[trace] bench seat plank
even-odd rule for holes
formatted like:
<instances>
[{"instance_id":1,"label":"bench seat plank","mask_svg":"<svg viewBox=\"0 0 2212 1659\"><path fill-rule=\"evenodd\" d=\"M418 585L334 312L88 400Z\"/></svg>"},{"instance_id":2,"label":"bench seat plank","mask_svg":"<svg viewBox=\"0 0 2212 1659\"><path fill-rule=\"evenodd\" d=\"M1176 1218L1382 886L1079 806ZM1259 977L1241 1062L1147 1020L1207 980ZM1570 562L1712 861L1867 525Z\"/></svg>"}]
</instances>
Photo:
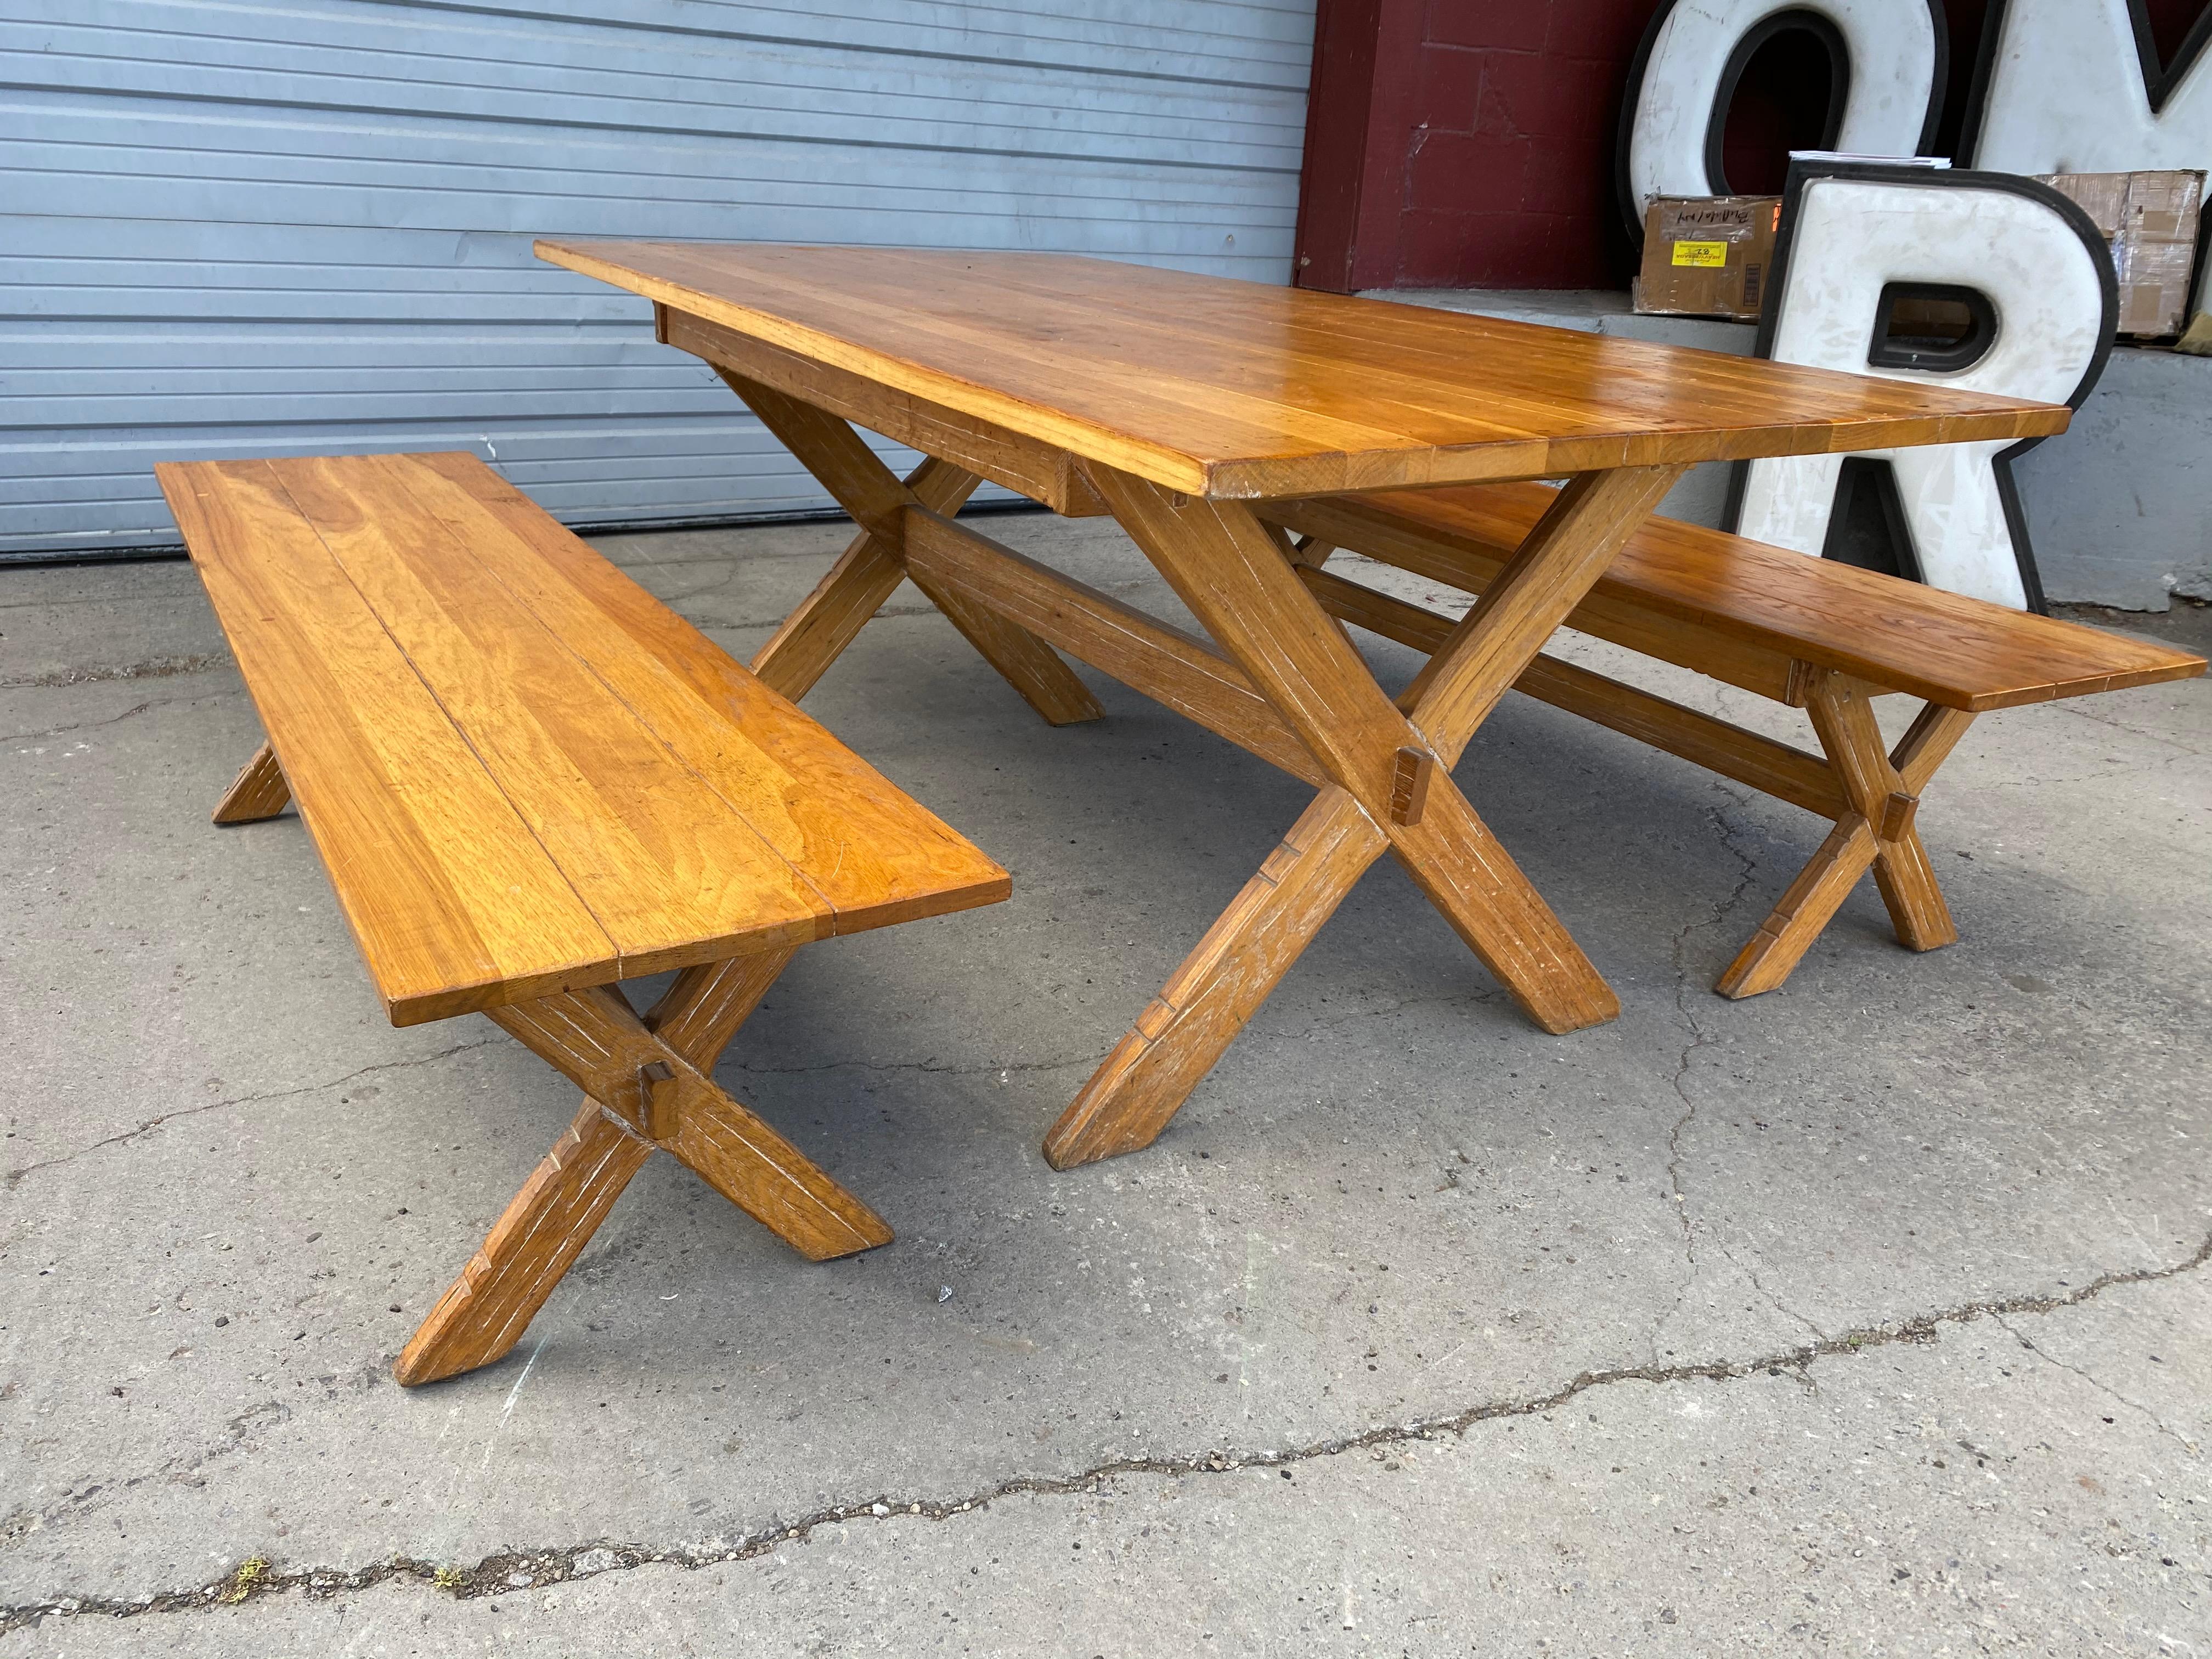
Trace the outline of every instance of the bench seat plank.
<instances>
[{"instance_id":1,"label":"bench seat plank","mask_svg":"<svg viewBox=\"0 0 2212 1659\"><path fill-rule=\"evenodd\" d=\"M165 465L160 472L242 665L270 735L395 1023L410 1023L1002 899L1006 872L590 550L466 455L435 458L366 457ZM301 715L302 664L330 687ZM538 930L513 921L543 910L562 924Z\"/></svg>"},{"instance_id":2,"label":"bench seat plank","mask_svg":"<svg viewBox=\"0 0 2212 1659\"><path fill-rule=\"evenodd\" d=\"M396 458L416 469L419 497L447 519L484 562L664 740L684 754L831 906L837 933L860 931L985 902L970 895L978 885L1006 894L1004 872L843 744L824 743L819 725L466 453Z\"/></svg>"},{"instance_id":3,"label":"bench seat plank","mask_svg":"<svg viewBox=\"0 0 2212 1659\"><path fill-rule=\"evenodd\" d=\"M380 457L300 459L273 463L276 474L511 802L615 944L621 978L811 940L830 933L830 907L754 830L477 560L471 549L414 495L408 478Z\"/></svg>"},{"instance_id":4,"label":"bench seat plank","mask_svg":"<svg viewBox=\"0 0 2212 1659\"><path fill-rule=\"evenodd\" d=\"M162 465L160 480L374 982L398 1024L416 1023L508 997L532 997L593 981L616 954L611 941L517 814L320 540L295 509L265 461Z\"/></svg>"},{"instance_id":5,"label":"bench seat plank","mask_svg":"<svg viewBox=\"0 0 2212 1659\"><path fill-rule=\"evenodd\" d=\"M1641 526L1568 624L1613 638L1607 613L1652 613L1777 656L1809 662L1949 708L1979 712L2190 677L2202 671L2203 659L2186 653L1999 606L1679 521L1653 517ZM1272 505L1267 513L1293 529L1397 562L1388 538L1413 538L1465 556L1479 591L1556 496L1546 484L1522 483L1397 491ZM1750 678L1717 670L1712 655L1692 644L1688 659L1649 640L1620 641L1744 684Z\"/></svg>"}]
</instances>

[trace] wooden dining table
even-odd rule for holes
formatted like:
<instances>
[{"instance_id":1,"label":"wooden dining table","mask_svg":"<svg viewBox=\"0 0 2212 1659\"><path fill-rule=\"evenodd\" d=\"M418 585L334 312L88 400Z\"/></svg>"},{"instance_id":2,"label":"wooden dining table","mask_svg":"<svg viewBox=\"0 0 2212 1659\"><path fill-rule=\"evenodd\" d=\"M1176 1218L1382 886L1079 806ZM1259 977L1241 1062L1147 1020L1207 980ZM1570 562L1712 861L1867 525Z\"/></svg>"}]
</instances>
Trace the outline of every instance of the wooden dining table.
<instances>
[{"instance_id":1,"label":"wooden dining table","mask_svg":"<svg viewBox=\"0 0 2212 1659\"><path fill-rule=\"evenodd\" d=\"M1087 663L1313 786L1315 798L1063 1113L1043 1146L1058 1169L1138 1149L1156 1137L1372 862L1391 853L1533 1022L1559 1034L1614 1018L1620 1001L1451 775L1474 732L1663 495L1696 463L2043 435L2064 428L2064 408L1409 306L1068 256L768 245L539 241L539 257L650 299L659 340L704 360L857 523L852 545L751 661L755 673L794 700L810 688L907 577L1042 717L1054 725L1097 717L1100 706L1058 652ZM1427 485L1534 479L1563 486L1506 568L1395 698L1297 574L1307 550L1256 509L1285 499ZM1010 549L953 516L986 479L1068 516L1113 515L1198 622L1203 635L1158 619ZM854 428L908 445L926 459L902 480Z\"/></svg>"}]
</instances>

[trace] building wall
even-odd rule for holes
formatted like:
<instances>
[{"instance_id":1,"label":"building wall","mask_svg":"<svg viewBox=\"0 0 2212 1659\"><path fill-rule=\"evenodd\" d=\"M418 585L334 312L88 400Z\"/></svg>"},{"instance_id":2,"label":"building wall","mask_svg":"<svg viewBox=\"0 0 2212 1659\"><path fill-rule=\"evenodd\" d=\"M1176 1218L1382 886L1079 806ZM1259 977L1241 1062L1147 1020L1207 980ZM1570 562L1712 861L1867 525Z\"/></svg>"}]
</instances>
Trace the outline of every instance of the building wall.
<instances>
[{"instance_id":1,"label":"building wall","mask_svg":"<svg viewBox=\"0 0 2212 1659\"><path fill-rule=\"evenodd\" d=\"M1279 283L1289 273L1310 46L1310 0L1048 0L1026 7L934 0L9 0L0 21L0 559L175 543L149 468L161 459L437 448L473 451L564 520L593 524L817 511L828 499L699 362L654 344L646 301L533 259L533 236L841 242L1074 252Z\"/></svg>"},{"instance_id":2,"label":"building wall","mask_svg":"<svg viewBox=\"0 0 2212 1659\"><path fill-rule=\"evenodd\" d=\"M1631 60L1659 0L1320 0L1298 241L1300 284L1344 291L1383 288L1567 289L1626 287L1631 248L1614 202L1615 141ZM1817 143L1826 74L1784 40L1748 70L1724 143L1731 182L1739 189L1778 189L1787 149ZM1966 106L1985 0L1947 0L1952 64L1937 153L1952 153ZM2154 39L2170 58L2206 0L2147 0Z\"/></svg>"}]
</instances>

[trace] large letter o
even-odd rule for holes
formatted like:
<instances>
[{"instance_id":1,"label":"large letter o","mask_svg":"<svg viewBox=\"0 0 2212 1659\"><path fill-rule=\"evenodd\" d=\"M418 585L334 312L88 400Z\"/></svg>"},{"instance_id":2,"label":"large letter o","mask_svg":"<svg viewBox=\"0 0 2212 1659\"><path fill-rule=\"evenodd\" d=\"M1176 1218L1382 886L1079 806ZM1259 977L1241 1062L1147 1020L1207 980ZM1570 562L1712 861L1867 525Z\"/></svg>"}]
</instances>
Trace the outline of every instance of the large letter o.
<instances>
[{"instance_id":1,"label":"large letter o","mask_svg":"<svg viewBox=\"0 0 2212 1659\"><path fill-rule=\"evenodd\" d=\"M1648 29L1634 63L1621 126L1619 175L1622 208L1633 236L1640 240L1645 211L1654 197L1729 194L1721 168L1721 142L1729 104L1750 57L1772 35L1792 29L1808 29L1827 43L1834 74L1826 147L1867 155L1904 156L1917 154L1933 137L1946 70L1947 40L1940 0L1667 0Z\"/></svg>"}]
</instances>

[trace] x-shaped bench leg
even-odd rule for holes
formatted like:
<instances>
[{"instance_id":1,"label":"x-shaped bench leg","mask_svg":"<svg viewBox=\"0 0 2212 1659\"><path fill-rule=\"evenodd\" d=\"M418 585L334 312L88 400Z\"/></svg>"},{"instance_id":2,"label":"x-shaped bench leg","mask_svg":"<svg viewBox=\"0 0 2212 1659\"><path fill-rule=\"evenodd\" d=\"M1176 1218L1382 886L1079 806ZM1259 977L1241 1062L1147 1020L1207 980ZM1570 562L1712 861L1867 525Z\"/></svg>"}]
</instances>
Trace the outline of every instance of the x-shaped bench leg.
<instances>
[{"instance_id":1,"label":"x-shaped bench leg","mask_svg":"<svg viewBox=\"0 0 2212 1659\"><path fill-rule=\"evenodd\" d=\"M642 1022L614 988L598 988L488 1010L489 1016L586 1091L580 1112L398 1357L397 1380L410 1387L471 1370L506 1355L589 1240L630 1179L656 1149L667 1151L811 1260L838 1257L890 1242L893 1234L877 1215L710 1079L715 1060L793 954L786 950L686 969Z\"/></svg>"},{"instance_id":2,"label":"x-shaped bench leg","mask_svg":"<svg viewBox=\"0 0 2212 1659\"><path fill-rule=\"evenodd\" d=\"M902 557L902 508L915 503L946 514L956 513L981 480L949 462L927 461L904 483L884 465L847 421L721 368L714 371L859 524L861 533L835 568L756 657L751 668L771 686L795 700L809 689L907 575L1046 722L1055 726L1097 719L1103 713L1084 684L1048 646L1015 624L908 569Z\"/></svg>"},{"instance_id":3,"label":"x-shaped bench leg","mask_svg":"<svg viewBox=\"0 0 2212 1659\"><path fill-rule=\"evenodd\" d=\"M1759 994L1781 985L1870 866L1900 943L1917 951L1954 943L1958 933L1915 826L1919 794L1972 723L1972 714L1928 704L1893 754L1886 753L1867 685L1839 672L1822 671L1810 686L1805 708L1850 806L1716 985L1720 994L1735 1000Z\"/></svg>"},{"instance_id":4,"label":"x-shaped bench leg","mask_svg":"<svg viewBox=\"0 0 2212 1659\"><path fill-rule=\"evenodd\" d=\"M290 790L270 746L265 740L226 791L211 817L216 825L232 825L265 820L281 814L290 799Z\"/></svg>"},{"instance_id":5,"label":"x-shaped bench leg","mask_svg":"<svg viewBox=\"0 0 2212 1659\"><path fill-rule=\"evenodd\" d=\"M1060 1117L1044 1143L1047 1160L1061 1170L1149 1145L1376 857L1390 850L1533 1021L1560 1033L1615 1018L1619 1000L1453 783L1449 772L1481 722L1682 471L1678 467L1615 470L1577 477L1395 706L1344 633L1299 580L1286 547L1242 503L1182 498L1128 474L1091 466L1093 485L1189 609L1282 716L1331 781Z\"/></svg>"}]
</instances>

